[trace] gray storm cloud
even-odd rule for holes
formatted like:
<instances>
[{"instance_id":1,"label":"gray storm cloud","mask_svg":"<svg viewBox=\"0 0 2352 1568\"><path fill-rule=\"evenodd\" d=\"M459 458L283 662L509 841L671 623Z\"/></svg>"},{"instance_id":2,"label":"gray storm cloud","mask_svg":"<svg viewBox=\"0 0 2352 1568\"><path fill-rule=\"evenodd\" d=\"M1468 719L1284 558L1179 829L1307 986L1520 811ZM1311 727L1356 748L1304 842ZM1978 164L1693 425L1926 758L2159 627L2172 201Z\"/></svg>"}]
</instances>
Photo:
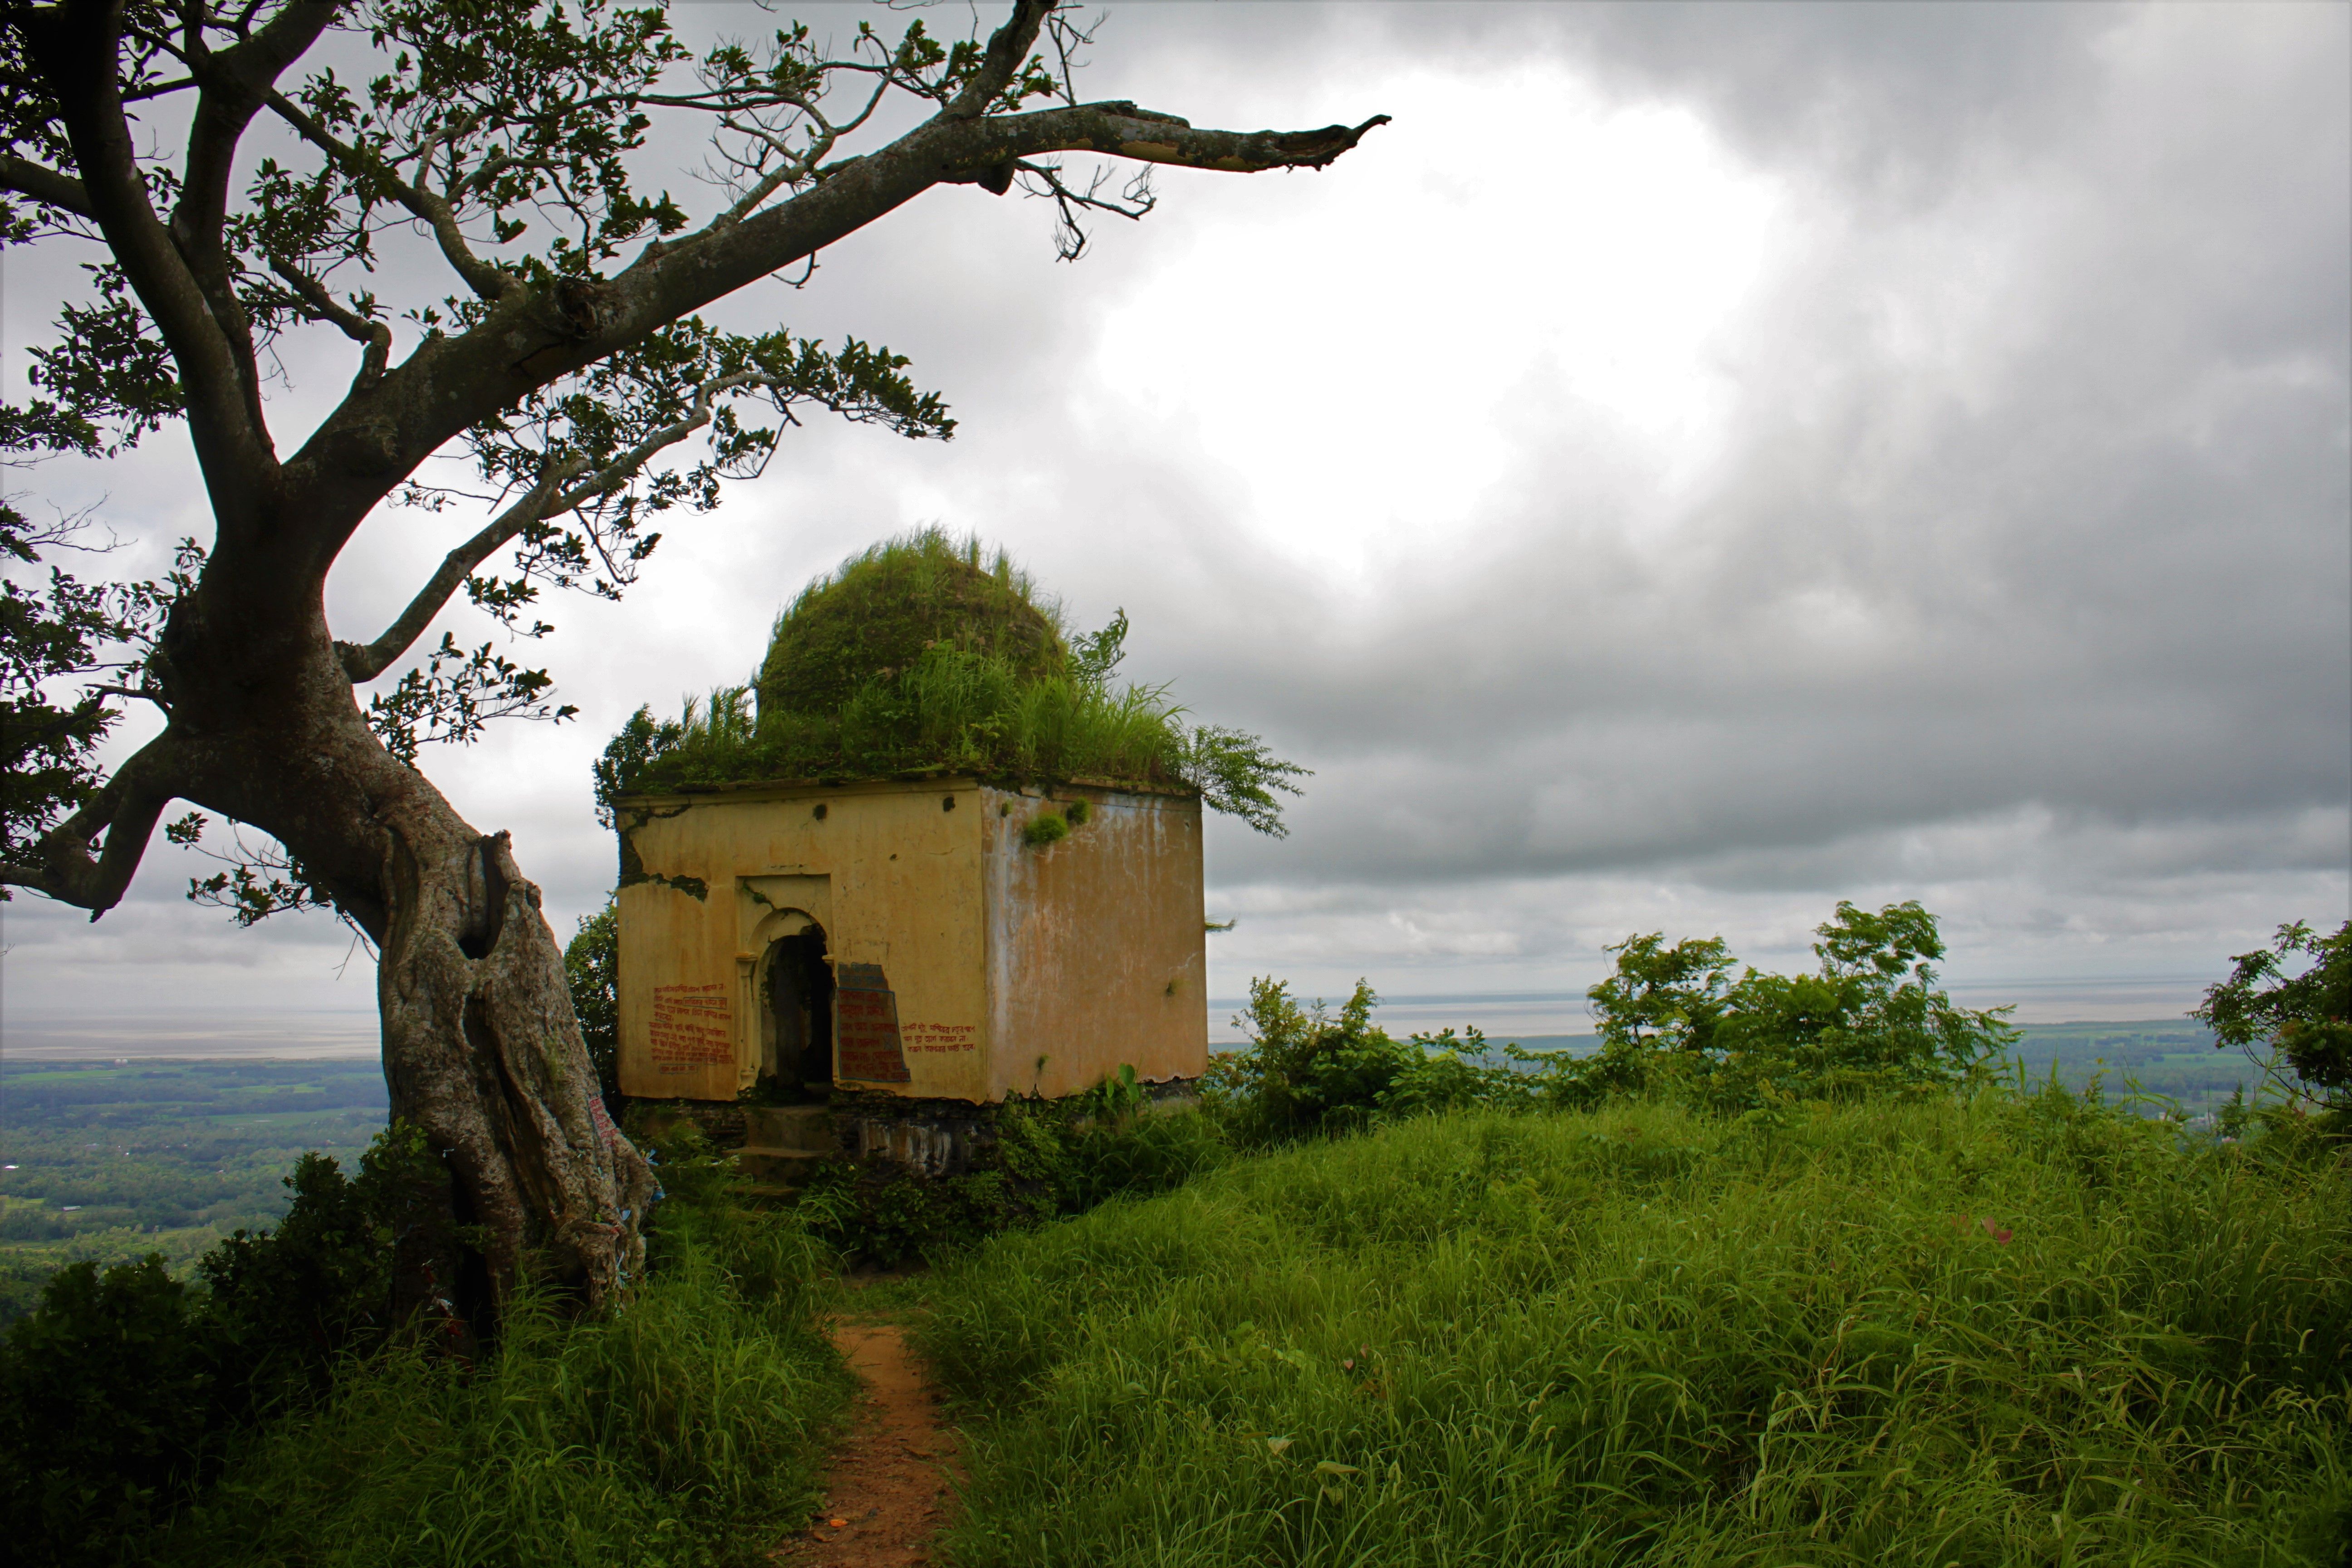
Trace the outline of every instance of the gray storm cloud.
<instances>
[{"instance_id":1,"label":"gray storm cloud","mask_svg":"<svg viewBox=\"0 0 2352 1568\"><path fill-rule=\"evenodd\" d=\"M1743 952L1795 952L1834 899L1923 898L1982 973L2209 973L2281 919L2341 919L2352 889L2352 12L2323 6L1133 6L1102 28L1090 90L1229 124L1398 117L1330 173L1282 180L1163 179L1164 207L1073 268L1052 264L1038 208L948 190L828 253L808 289L730 304L728 320L887 341L955 404L963 431L943 448L814 426L718 516L676 530L630 605L559 605L549 658L584 719L426 763L474 822L511 828L563 924L602 897L611 853L589 818L587 762L627 710L743 677L773 611L811 574L883 533L933 520L1006 542L1090 625L1124 605L1137 621L1132 666L1217 721L1247 724L1318 771L1286 841L1212 835L1212 904L1244 921L1213 951L1221 992L1273 967L1329 987L1363 972L1397 989L1576 988L1627 930L1724 931ZM1685 116L1725 178L1769 195L1763 258L1696 354L1693 432L1647 446L1580 382L1583 351L1459 335L1496 287L1544 288L1476 239L1573 253L1615 242L1552 196L1528 137L1574 139L1628 111ZM186 869L161 853L125 907L95 931L22 899L8 908L12 1006L66 1007L68 984L235 1000L207 914L173 906ZM448 541L397 518L338 572L335 613L373 621ZM1390 462L1412 495L1455 493L1451 514L1311 521L1265 500ZM169 442L78 484L146 536L193 525ZM346 943L320 926L243 937L293 1006L364 1002L364 982L321 980ZM1340 341L1288 332L1283 303L1357 288L1377 375L1335 370ZM1527 172L1514 189L1448 205L1482 125L1428 123L1492 84L1493 163ZM1216 378L1157 399L1151 331L1214 345ZM1181 287L1235 254L1249 265L1225 302ZM1244 407L1265 446L1241 450L1207 400ZM12 289L8 338L19 351L47 311ZM1310 437L1338 406L1362 444L1343 454ZM1454 236L1377 228L1377 211L1463 225ZM1475 457L1444 414L1486 396Z\"/></svg>"}]
</instances>

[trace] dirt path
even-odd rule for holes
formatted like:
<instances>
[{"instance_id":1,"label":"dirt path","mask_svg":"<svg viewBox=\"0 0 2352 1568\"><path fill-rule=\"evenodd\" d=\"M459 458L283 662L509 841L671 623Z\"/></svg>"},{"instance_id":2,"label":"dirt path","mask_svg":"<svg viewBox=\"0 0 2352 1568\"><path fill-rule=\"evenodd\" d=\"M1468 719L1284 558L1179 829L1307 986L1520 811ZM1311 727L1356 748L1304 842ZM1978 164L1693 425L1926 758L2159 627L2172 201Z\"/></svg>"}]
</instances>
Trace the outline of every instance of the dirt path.
<instances>
[{"instance_id":1,"label":"dirt path","mask_svg":"<svg viewBox=\"0 0 2352 1568\"><path fill-rule=\"evenodd\" d=\"M858 1425L833 1456L823 1510L810 1531L772 1554L780 1562L807 1568L908 1568L930 1563L929 1543L947 1518L957 1453L956 1433L939 1419L937 1401L896 1324L837 1323L834 1335L852 1367L867 1384L858 1401Z\"/></svg>"}]
</instances>

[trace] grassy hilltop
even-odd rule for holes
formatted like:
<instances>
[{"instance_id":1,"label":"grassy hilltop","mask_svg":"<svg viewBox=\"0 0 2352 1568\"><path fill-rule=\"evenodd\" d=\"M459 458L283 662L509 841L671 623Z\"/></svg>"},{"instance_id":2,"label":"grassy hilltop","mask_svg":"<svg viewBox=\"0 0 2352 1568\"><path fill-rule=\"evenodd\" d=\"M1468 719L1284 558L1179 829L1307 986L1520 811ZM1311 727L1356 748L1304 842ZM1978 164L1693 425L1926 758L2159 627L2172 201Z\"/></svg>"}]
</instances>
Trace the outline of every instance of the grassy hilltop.
<instances>
[{"instance_id":1,"label":"grassy hilltop","mask_svg":"<svg viewBox=\"0 0 2352 1568\"><path fill-rule=\"evenodd\" d=\"M1462 1113L1241 1163L1174 1194L994 1243L952 1264L932 1287L926 1345L981 1428L971 1511L951 1543L957 1564L1822 1564L2333 1563L2352 1519L2352 1215L2342 1169L2184 1147L2171 1128L2058 1094L1822 1108L1763 1132L1656 1104L1535 1118Z\"/></svg>"},{"instance_id":2,"label":"grassy hilltop","mask_svg":"<svg viewBox=\"0 0 2352 1568\"><path fill-rule=\"evenodd\" d=\"M2322 940L2307 976L2241 969L2204 1016L2236 1044L2269 1028L2301 1076L2207 1120L2108 1093L2201 1043L2180 1031L2093 1026L2049 1043L2056 1074L2002 1070L2036 1042L1935 988L1936 921L1916 905L1838 906L1810 975L1738 971L1718 941L1631 938L1595 998L1596 1048L1544 1057L1454 1034L1392 1038L1362 986L1336 1012L1255 982L1247 1050L1214 1061L1197 1109L1155 1108L1129 1074L1069 1100L1000 1106L993 1150L961 1175L922 1183L886 1162L826 1165L789 1208L764 1204L690 1123L662 1132L652 1268L616 1312L580 1317L533 1293L481 1345L448 1316L390 1320L392 1238L434 1216L435 1153L413 1129L386 1128L348 1171L306 1157L274 1232L228 1238L175 1274L167 1258L61 1269L0 1349L0 1509L14 1560L32 1565L743 1564L772 1561L808 1522L854 1387L827 1330L845 1265L918 1257L933 1265L868 1293L911 1324L970 1442L963 1512L933 1552L953 1568L1659 1568L1713 1565L2352 1568L2352 929ZM54 1168L14 1173L12 1210L39 1219L69 1190L97 1199L107 1226L41 1246L101 1246L153 1208L193 1233L226 1217L154 1188L164 1151L222 1152L200 1136L356 1129L376 1112L279 1082L123 1072L11 1074L11 1106L45 1094ZM223 1164L199 1175L220 1205L252 1203Z\"/></svg>"}]
</instances>

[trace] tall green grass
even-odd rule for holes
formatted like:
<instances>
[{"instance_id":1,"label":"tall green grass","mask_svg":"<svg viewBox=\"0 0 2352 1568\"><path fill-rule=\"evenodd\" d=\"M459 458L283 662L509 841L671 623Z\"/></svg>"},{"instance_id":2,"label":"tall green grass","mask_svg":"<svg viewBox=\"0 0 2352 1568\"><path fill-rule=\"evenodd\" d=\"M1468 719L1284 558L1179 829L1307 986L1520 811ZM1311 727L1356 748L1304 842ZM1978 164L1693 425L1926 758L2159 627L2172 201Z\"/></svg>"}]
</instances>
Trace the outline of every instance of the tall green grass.
<instances>
[{"instance_id":1,"label":"tall green grass","mask_svg":"<svg viewBox=\"0 0 2352 1568\"><path fill-rule=\"evenodd\" d=\"M584 1322L562 1319L543 1302L527 1303L508 1320L498 1355L474 1368L408 1345L350 1366L321 1408L259 1428L217 1483L151 1546L144 1560L171 1564L341 1565L676 1565L755 1563L814 1505L824 1436L853 1385L820 1324L830 1258L782 1216L704 1211L667 1222L665 1265L617 1315Z\"/></svg>"},{"instance_id":2,"label":"tall green grass","mask_svg":"<svg viewBox=\"0 0 2352 1568\"><path fill-rule=\"evenodd\" d=\"M2183 1146L2176 1130L2056 1093L1815 1108L1745 1127L1652 1104L1570 1115L1437 1117L1234 1164L1147 1203L1115 1202L1066 1226L998 1238L940 1273L923 1343L975 1426L968 1511L950 1542L957 1564L1905 1564L2336 1563L2352 1514L2352 1189L2328 1158Z\"/></svg>"}]
</instances>

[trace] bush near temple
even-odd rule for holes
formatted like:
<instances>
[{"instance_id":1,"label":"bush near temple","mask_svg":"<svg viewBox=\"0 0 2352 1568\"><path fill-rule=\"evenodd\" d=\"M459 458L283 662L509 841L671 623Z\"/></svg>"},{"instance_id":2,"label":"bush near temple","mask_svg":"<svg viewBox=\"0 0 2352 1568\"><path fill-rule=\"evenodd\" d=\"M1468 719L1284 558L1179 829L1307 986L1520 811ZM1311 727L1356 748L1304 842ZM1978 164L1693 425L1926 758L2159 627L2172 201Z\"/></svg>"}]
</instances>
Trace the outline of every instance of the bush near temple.
<instances>
[{"instance_id":1,"label":"bush near temple","mask_svg":"<svg viewBox=\"0 0 2352 1568\"><path fill-rule=\"evenodd\" d=\"M1377 1120L1475 1105L1502 1109L1586 1109L1615 1097L1667 1098L1721 1112L1771 1117L1801 1101L1940 1093L1967 1081L2017 1038L2002 1011L1958 1008L1937 985L1933 963L1945 953L1935 917L1912 901L1868 912L1843 900L1815 945L1817 973L1784 977L1749 968L1732 980L1733 959L1720 939L1688 939L1667 948L1660 933L1632 936L1615 946L1615 973L1590 991L1601 1046L1591 1056L1490 1047L1477 1028L1394 1038L1370 1022L1377 997L1361 983L1335 1016L1323 1003L1302 1006L1280 981L1255 979L1242 1024L1251 1034L1248 1047L1213 1059L1208 1085L1213 1101L1244 1141L1260 1142L1360 1127Z\"/></svg>"}]
</instances>

